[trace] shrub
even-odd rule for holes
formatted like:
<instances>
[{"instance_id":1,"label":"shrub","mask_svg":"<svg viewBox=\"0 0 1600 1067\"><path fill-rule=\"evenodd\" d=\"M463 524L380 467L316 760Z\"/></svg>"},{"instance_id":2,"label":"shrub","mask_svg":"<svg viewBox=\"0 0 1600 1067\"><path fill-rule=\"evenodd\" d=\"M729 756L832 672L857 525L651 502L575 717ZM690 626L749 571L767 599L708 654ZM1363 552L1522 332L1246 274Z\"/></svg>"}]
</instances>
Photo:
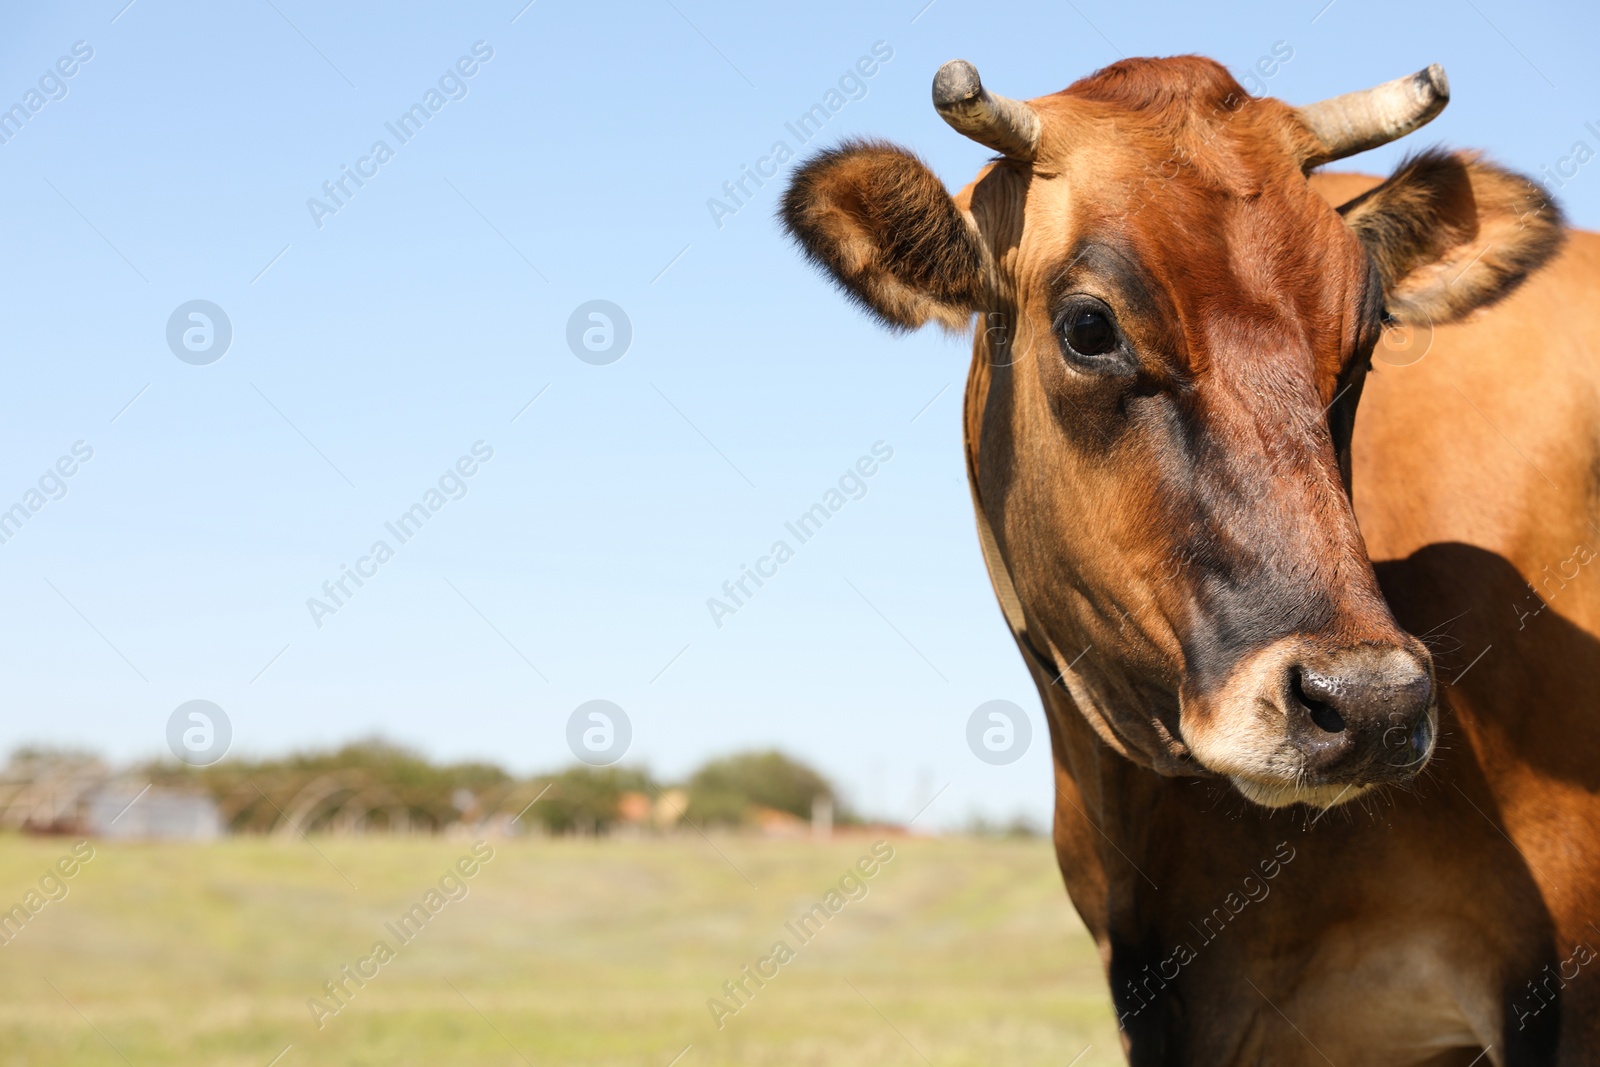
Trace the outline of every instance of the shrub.
<instances>
[{"instance_id":1,"label":"shrub","mask_svg":"<svg viewBox=\"0 0 1600 1067\"><path fill-rule=\"evenodd\" d=\"M747 820L753 807L765 807L792 814L803 819L810 819L813 800L821 794L837 801L835 787L817 771L779 752L770 750L737 754L707 763L689 779L688 816L699 824L736 825ZM835 818L845 822L847 814L840 809Z\"/></svg>"},{"instance_id":2,"label":"shrub","mask_svg":"<svg viewBox=\"0 0 1600 1067\"><path fill-rule=\"evenodd\" d=\"M618 804L623 794L631 791L654 795L653 785L647 773L641 770L612 767L598 768L578 765L547 778L551 787L528 813L553 834L575 833L603 833L618 822Z\"/></svg>"}]
</instances>

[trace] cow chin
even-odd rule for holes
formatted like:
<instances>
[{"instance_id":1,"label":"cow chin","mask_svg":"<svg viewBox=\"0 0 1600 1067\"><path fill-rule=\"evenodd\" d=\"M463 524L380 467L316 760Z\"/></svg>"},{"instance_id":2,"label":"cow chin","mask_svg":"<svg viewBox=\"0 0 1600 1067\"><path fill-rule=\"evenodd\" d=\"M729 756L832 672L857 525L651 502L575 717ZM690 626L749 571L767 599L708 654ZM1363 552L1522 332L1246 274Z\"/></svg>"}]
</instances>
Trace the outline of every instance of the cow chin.
<instances>
[{"instance_id":1,"label":"cow chin","mask_svg":"<svg viewBox=\"0 0 1600 1067\"><path fill-rule=\"evenodd\" d=\"M1258 780L1235 775L1229 777L1230 782L1247 799L1266 808L1283 808L1297 803L1325 810L1350 801L1371 790L1374 786L1357 784L1333 785L1309 785L1291 782Z\"/></svg>"}]
</instances>

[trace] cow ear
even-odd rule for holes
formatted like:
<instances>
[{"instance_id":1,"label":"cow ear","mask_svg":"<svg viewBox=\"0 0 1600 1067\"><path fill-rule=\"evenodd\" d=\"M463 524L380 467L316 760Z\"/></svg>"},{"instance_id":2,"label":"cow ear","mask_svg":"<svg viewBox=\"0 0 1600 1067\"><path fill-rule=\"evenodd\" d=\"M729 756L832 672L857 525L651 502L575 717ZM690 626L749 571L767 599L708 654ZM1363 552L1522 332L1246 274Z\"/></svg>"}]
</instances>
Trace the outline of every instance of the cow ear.
<instances>
[{"instance_id":1,"label":"cow ear","mask_svg":"<svg viewBox=\"0 0 1600 1067\"><path fill-rule=\"evenodd\" d=\"M814 157L799 169L785 195L781 211L782 221L810 259L828 273L853 299L891 328L914 329L933 319L954 332L966 328L985 291L984 258L976 226L959 209L939 179L920 160L902 148L882 142L852 141Z\"/></svg>"},{"instance_id":2,"label":"cow ear","mask_svg":"<svg viewBox=\"0 0 1600 1067\"><path fill-rule=\"evenodd\" d=\"M1389 179L1338 209L1373 259L1382 278L1389 314L1404 325L1447 324L1506 297L1557 252L1564 238L1562 213L1546 191L1532 180L1483 162L1471 154L1431 151L1407 161Z\"/></svg>"}]
</instances>

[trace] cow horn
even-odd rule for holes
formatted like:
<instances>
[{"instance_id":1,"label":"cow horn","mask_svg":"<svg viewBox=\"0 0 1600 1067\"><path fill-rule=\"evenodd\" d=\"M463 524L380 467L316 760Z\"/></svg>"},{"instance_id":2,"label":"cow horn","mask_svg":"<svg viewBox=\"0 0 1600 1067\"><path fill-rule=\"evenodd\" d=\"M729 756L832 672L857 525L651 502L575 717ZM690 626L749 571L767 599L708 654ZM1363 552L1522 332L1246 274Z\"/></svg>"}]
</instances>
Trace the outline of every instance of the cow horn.
<instances>
[{"instance_id":1,"label":"cow horn","mask_svg":"<svg viewBox=\"0 0 1600 1067\"><path fill-rule=\"evenodd\" d=\"M1029 104L993 94L984 89L975 67L967 61L958 59L944 63L933 80L932 94L934 106L947 123L964 135L1013 159L1032 162L1038 150L1041 125L1038 115Z\"/></svg>"},{"instance_id":2,"label":"cow horn","mask_svg":"<svg viewBox=\"0 0 1600 1067\"><path fill-rule=\"evenodd\" d=\"M1421 127L1440 113L1449 101L1449 83L1443 68L1436 63L1421 71L1368 89L1339 96L1297 109L1299 117L1321 143L1321 148L1304 161L1307 168L1347 157L1390 142Z\"/></svg>"}]
</instances>

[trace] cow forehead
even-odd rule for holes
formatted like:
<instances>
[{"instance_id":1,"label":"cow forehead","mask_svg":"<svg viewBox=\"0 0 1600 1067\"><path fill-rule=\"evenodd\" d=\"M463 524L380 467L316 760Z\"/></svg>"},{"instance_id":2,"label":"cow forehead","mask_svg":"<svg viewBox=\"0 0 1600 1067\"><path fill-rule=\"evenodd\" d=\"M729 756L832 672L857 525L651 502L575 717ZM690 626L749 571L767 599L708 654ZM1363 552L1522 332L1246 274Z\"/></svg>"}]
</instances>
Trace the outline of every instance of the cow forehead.
<instances>
[{"instance_id":1,"label":"cow forehead","mask_svg":"<svg viewBox=\"0 0 1600 1067\"><path fill-rule=\"evenodd\" d=\"M1289 107L1276 100L1251 98L1216 63L1182 58L1116 66L1053 96L1030 101L1042 118L1041 157L1031 166L1001 162L970 188L971 203L981 222L999 223L990 236L997 263L1014 277L1021 300L1051 299L1088 275L1104 272L1103 282L1141 290L1143 313L1164 316L1185 342L1171 350L1197 371L1236 350L1250 355L1280 354L1293 347L1328 369L1338 364L1356 320L1375 316L1366 256L1337 213L1316 193L1300 169L1295 140L1305 134ZM1085 256L1088 247L1115 250L1112 256Z\"/></svg>"},{"instance_id":2,"label":"cow forehead","mask_svg":"<svg viewBox=\"0 0 1600 1067\"><path fill-rule=\"evenodd\" d=\"M1097 130L1130 141L1130 147L1190 160L1203 171L1214 150L1244 152L1259 162L1271 161L1295 170L1317 142L1292 108L1277 99L1252 97L1218 62L1202 57L1182 56L1124 61L1098 71L1059 92L1028 101L1041 120L1040 157L1046 161ZM1212 176L1225 183L1242 160L1235 158Z\"/></svg>"},{"instance_id":3,"label":"cow forehead","mask_svg":"<svg viewBox=\"0 0 1600 1067\"><path fill-rule=\"evenodd\" d=\"M1081 225L1117 231L1130 241L1150 245L1150 252L1222 254L1259 261L1264 253L1275 259L1304 249L1284 247L1284 235L1308 229L1336 232L1336 217L1310 187L1301 169L1297 139L1305 134L1291 109L1276 100L1251 98L1220 67L1213 72L1224 83L1193 93L1158 92L1108 100L1094 94L1106 72L1057 94L1030 102L1041 117L1041 148L1028 185L1028 214L1051 215L1067 208ZM1216 66L1205 60L1201 72Z\"/></svg>"},{"instance_id":4,"label":"cow forehead","mask_svg":"<svg viewBox=\"0 0 1600 1067\"><path fill-rule=\"evenodd\" d=\"M1310 190L1301 168L1311 136L1292 108L1275 99L1251 97L1219 63L1203 57L1128 60L1105 68L1057 93L1028 101L1041 123L1039 150L1031 169L1043 198L1070 190L1075 212L1097 214L1158 233L1179 225L1211 223L1206 232L1250 218L1256 227L1292 225L1300 215L1326 219L1328 212ZM1253 230L1245 226L1233 239L1247 239Z\"/></svg>"}]
</instances>

